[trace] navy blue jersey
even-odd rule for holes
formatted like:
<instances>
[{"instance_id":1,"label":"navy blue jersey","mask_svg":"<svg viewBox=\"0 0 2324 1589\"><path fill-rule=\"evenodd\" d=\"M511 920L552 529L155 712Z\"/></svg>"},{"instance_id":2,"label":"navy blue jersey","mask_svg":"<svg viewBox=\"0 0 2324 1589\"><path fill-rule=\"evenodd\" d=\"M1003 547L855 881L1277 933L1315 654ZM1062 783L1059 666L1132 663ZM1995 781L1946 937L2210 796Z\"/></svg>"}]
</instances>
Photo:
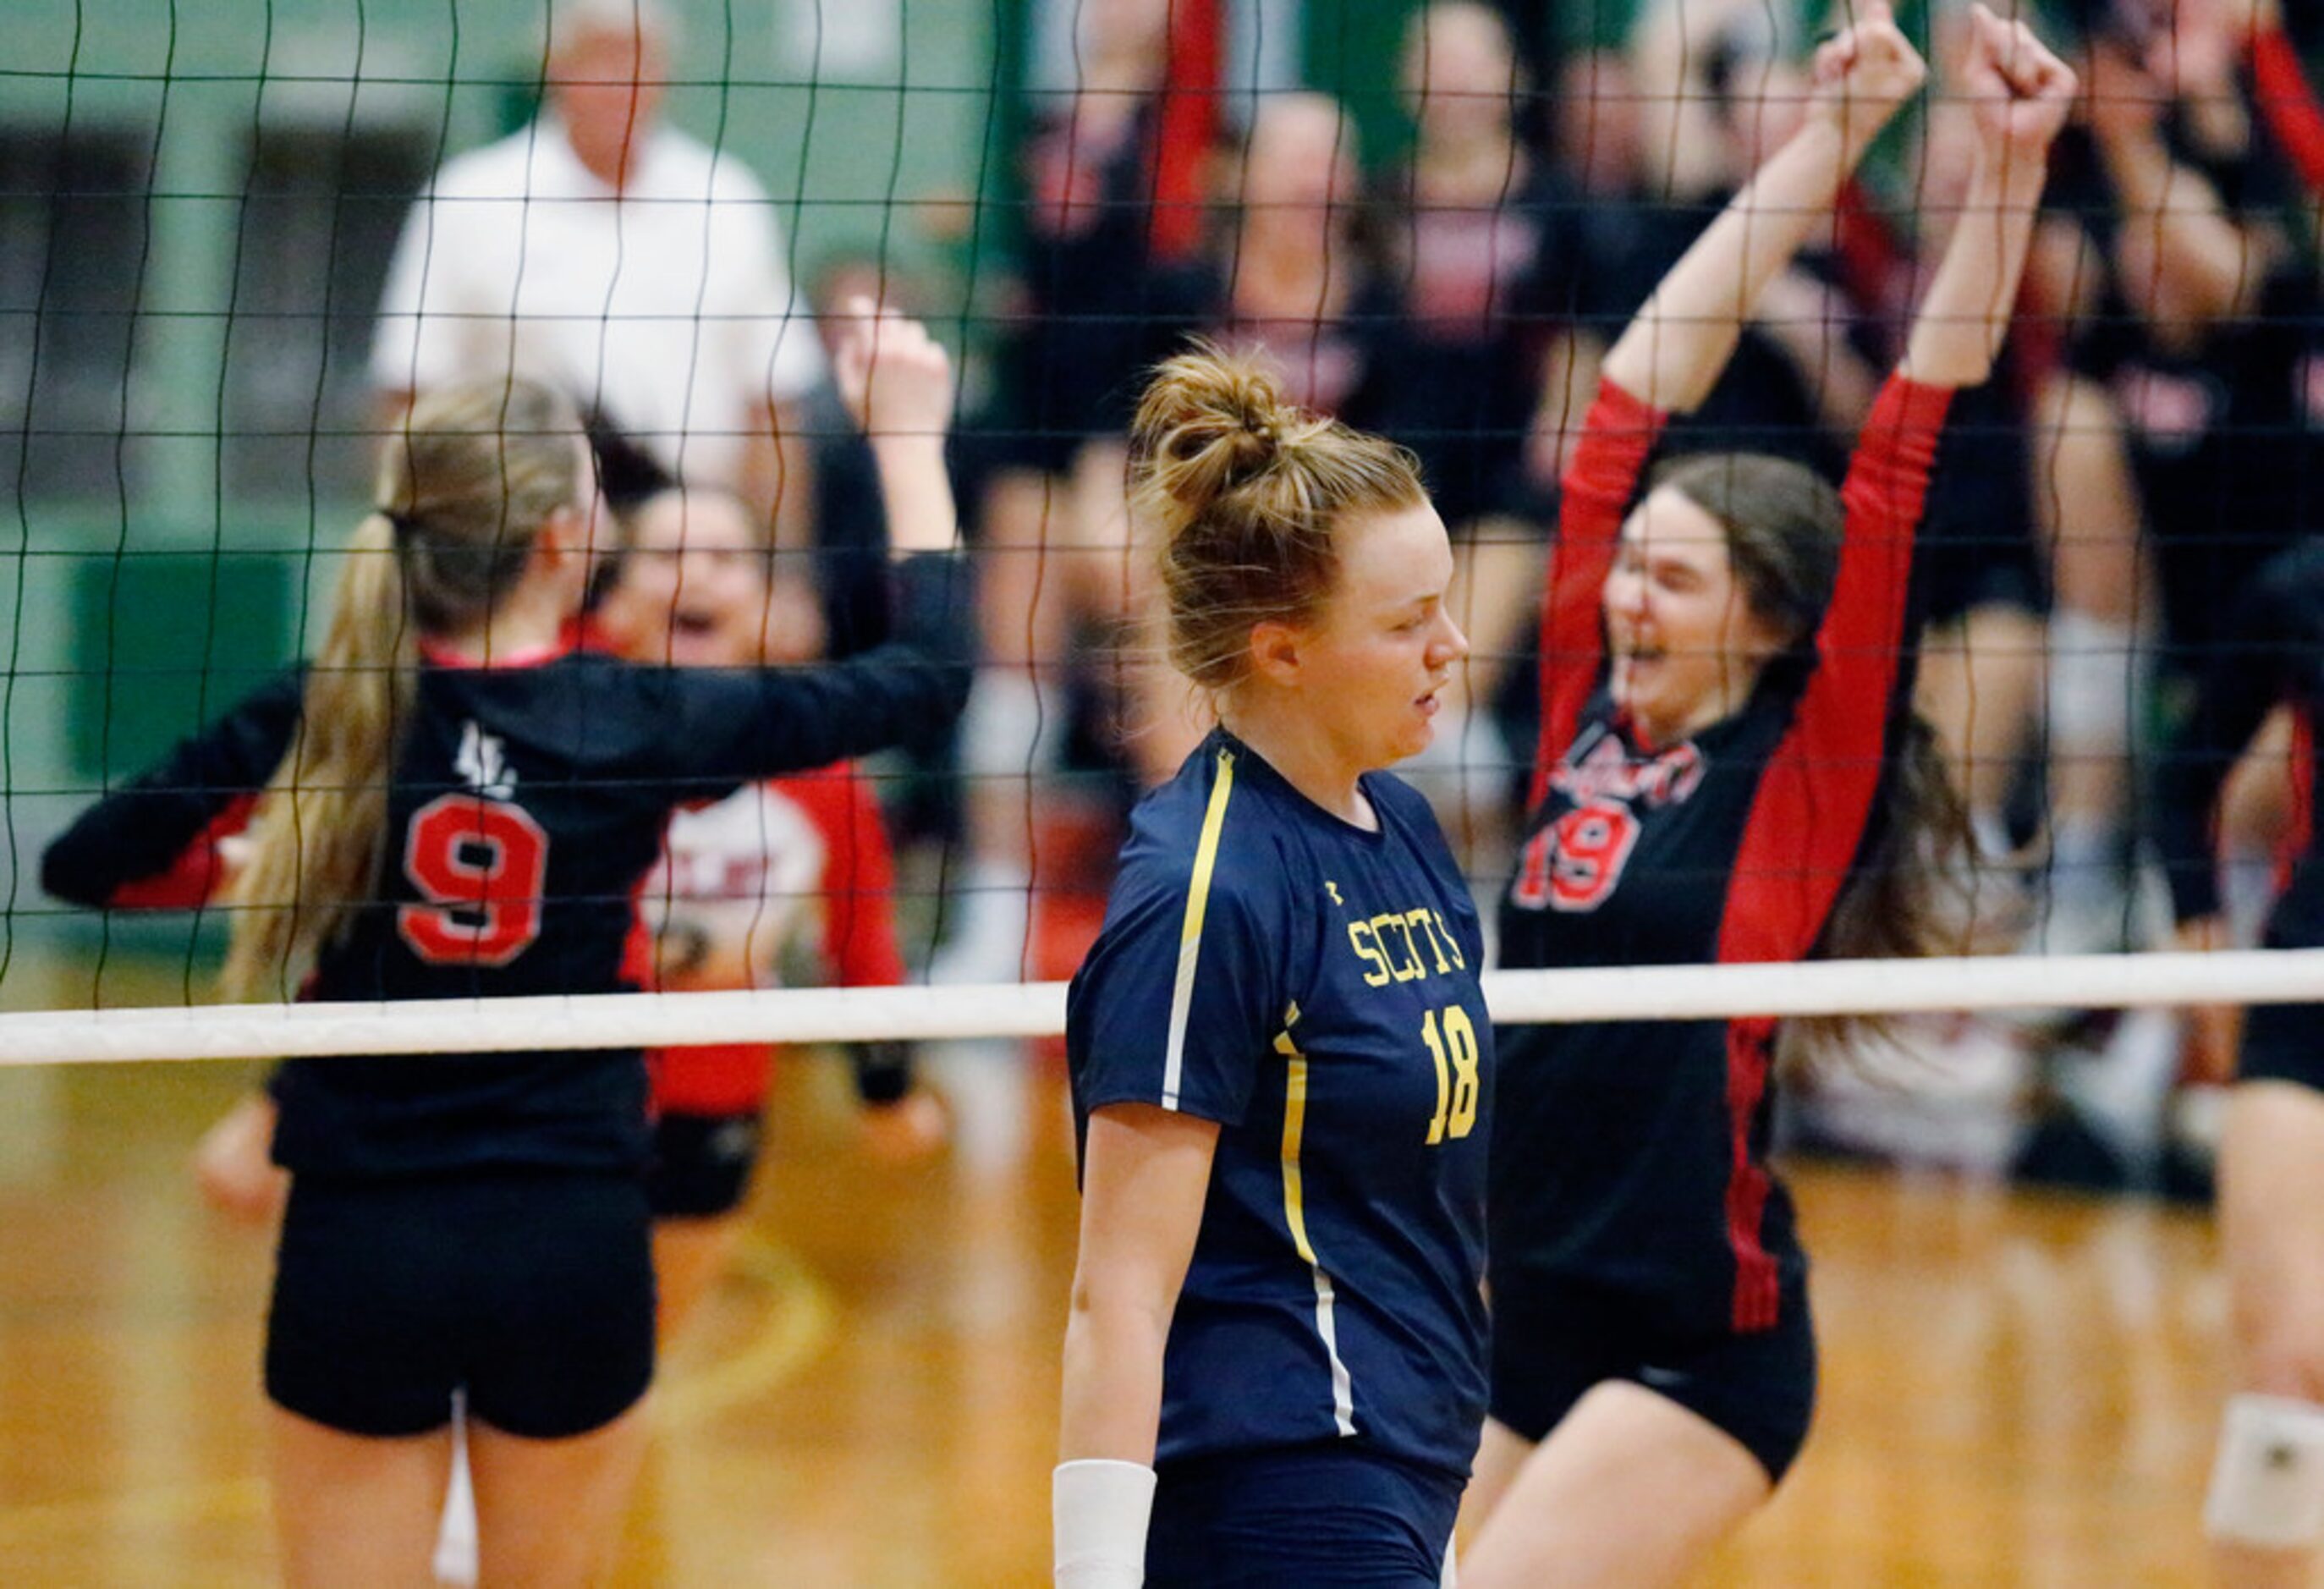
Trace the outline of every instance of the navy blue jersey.
<instances>
[{"instance_id":1,"label":"navy blue jersey","mask_svg":"<svg viewBox=\"0 0 2324 1589\"><path fill-rule=\"evenodd\" d=\"M1545 716L1529 834L1499 911L1501 963L1518 967L1799 961L1814 949L1875 813L1898 702L1911 686L1902 661L1914 538L1950 393L1891 377L1866 422L1843 493L1847 524L1836 587L1808 667L1786 657L1770 664L1741 709L1677 744L1648 744L1606 690L1601 597L1624 519L1665 417L1610 382L1602 383L1563 489L1563 521L1551 570L1542 666ZM1497 1122L1491 1194L1493 1289L1539 1305L1579 1293L1639 1300L1674 1329L1706 1336L1772 1330L1804 1269L1787 1198L1767 1163L1773 1020L1526 1025L1503 1034L1503 1108Z\"/></svg>"},{"instance_id":2,"label":"navy blue jersey","mask_svg":"<svg viewBox=\"0 0 2324 1589\"><path fill-rule=\"evenodd\" d=\"M964 696L965 670L900 643L827 667L735 671L648 668L567 649L512 666L476 667L441 658L424 662L391 778L380 884L322 951L303 997L350 1001L599 993L627 990L635 895L659 853L674 807L724 797L744 782L870 753L948 721ZM368 1178L493 1165L628 1169L642 1164L647 1143L646 1073L635 1050L321 1058L292 1061L277 1072L277 1160L295 1171ZM60 896L101 904L125 902L122 890L202 843L213 822L261 787L298 729L295 684L266 686L145 775L98 803L50 849L43 881Z\"/></svg>"},{"instance_id":3,"label":"navy blue jersey","mask_svg":"<svg viewBox=\"0 0 2324 1589\"><path fill-rule=\"evenodd\" d=\"M1109 1104L1148 1103L1221 1124L1202 1224L1167 1346L1157 1461L1352 1437L1399 1458L1465 1474L1478 1439L1486 1398L1482 1201L1492 1087L1491 1033L1477 978L1483 955L1478 914L1428 806L1394 777L1369 774L1361 785L1380 822L1376 833L1348 825L1305 799L1244 744L1220 730L1136 809L1102 931L1071 988L1066 1039L1077 1121Z\"/></svg>"},{"instance_id":4,"label":"navy blue jersey","mask_svg":"<svg viewBox=\"0 0 2324 1589\"><path fill-rule=\"evenodd\" d=\"M2324 542L2312 542L2276 557L2262 572L2237 614L2228 639L2215 651L2184 736L2164 766L2157 808L2157 841L2169 870L2175 915L2182 921L2218 915L2222 908L2212 830L2220 788L2272 709L2282 704L2291 708L2294 733L2290 771L2294 787L2294 819L2279 858L2278 897L2269 920L2265 942L2272 947L2324 947L2324 856L2312 815L2319 753L2316 725L2324 708Z\"/></svg>"}]
</instances>

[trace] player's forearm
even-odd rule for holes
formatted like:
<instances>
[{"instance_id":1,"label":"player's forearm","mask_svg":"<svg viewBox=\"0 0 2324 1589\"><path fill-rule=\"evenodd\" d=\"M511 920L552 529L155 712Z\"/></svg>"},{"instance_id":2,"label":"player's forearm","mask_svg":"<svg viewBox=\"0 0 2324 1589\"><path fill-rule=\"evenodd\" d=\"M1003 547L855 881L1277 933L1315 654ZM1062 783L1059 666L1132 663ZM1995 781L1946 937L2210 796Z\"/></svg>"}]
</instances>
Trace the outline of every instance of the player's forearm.
<instances>
[{"instance_id":1,"label":"player's forearm","mask_svg":"<svg viewBox=\"0 0 2324 1589\"><path fill-rule=\"evenodd\" d=\"M2172 160L2159 137L2103 139L2107 171L2123 204L2125 227L2152 228L2157 265L2204 319L2222 319L2247 309L2263 273L2253 265L2251 238L2230 218L2214 187L2199 172Z\"/></svg>"},{"instance_id":2,"label":"player's forearm","mask_svg":"<svg viewBox=\"0 0 2324 1589\"><path fill-rule=\"evenodd\" d=\"M890 550L896 556L954 550L957 541L958 522L941 436L879 435L871 439L888 517Z\"/></svg>"},{"instance_id":3,"label":"player's forearm","mask_svg":"<svg viewBox=\"0 0 2324 1589\"><path fill-rule=\"evenodd\" d=\"M1924 384L1955 388L1977 386L1987 379L2006 333L2034 233L2044 177L2043 162L2036 156L2020 159L1980 160L1960 217L1914 322L1902 369L1906 377Z\"/></svg>"},{"instance_id":4,"label":"player's forearm","mask_svg":"<svg viewBox=\"0 0 2324 1589\"><path fill-rule=\"evenodd\" d=\"M1150 1465L1154 1460L1162 1390L1162 1364L1171 1311L1109 1298L1086 1297L1078 1280L1065 1334L1059 1442L1059 1461L1101 1458Z\"/></svg>"},{"instance_id":5,"label":"player's forearm","mask_svg":"<svg viewBox=\"0 0 2324 1589\"><path fill-rule=\"evenodd\" d=\"M1722 372L1761 296L1819 225L1828 225L1839 188L1858 162L1868 139L1824 116L1814 116L1777 152L1670 271L1604 359L1603 374L1659 411L1684 413L1700 404Z\"/></svg>"}]
</instances>

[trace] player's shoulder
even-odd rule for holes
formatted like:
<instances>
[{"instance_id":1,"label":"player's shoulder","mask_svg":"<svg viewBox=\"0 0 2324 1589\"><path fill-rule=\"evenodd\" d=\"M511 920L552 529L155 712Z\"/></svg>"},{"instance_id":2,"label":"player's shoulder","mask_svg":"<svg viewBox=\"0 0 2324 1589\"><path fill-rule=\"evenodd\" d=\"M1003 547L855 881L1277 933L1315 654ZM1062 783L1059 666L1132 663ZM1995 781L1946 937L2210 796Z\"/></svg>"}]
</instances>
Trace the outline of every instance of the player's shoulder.
<instances>
[{"instance_id":1,"label":"player's shoulder","mask_svg":"<svg viewBox=\"0 0 2324 1589\"><path fill-rule=\"evenodd\" d=\"M1290 855L1286 841L1286 819L1271 774L1245 749L1221 734L1213 734L1188 757L1173 778L1144 796L1131 814L1130 838L1122 850L1120 873L1126 881L1183 894L1199 885L1212 901L1239 901L1257 909L1282 894Z\"/></svg>"}]
</instances>

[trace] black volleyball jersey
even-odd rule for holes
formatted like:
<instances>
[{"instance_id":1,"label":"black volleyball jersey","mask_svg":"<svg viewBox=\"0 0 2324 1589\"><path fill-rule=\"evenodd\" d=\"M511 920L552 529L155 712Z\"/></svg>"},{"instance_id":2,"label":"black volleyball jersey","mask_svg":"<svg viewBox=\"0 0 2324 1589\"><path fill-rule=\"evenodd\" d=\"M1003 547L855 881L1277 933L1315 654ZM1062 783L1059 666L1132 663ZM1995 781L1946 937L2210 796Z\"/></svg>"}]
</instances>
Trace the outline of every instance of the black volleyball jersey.
<instances>
[{"instance_id":1,"label":"black volleyball jersey","mask_svg":"<svg viewBox=\"0 0 2324 1589\"><path fill-rule=\"evenodd\" d=\"M1324 812L1231 734L1219 730L1136 809L1102 932L1071 987L1066 1041L1077 1122L1109 1104L1148 1103L1221 1124L1198 1236L1166 1344L1157 1461L1344 1438L1441 1470L1466 1474L1485 1412L1486 1322L1482 1299L1485 1159L1494 1097L1490 1030L1478 980L1483 955L1479 914L1428 805L1393 776L1370 773L1361 783L1380 825L1367 832Z\"/></svg>"},{"instance_id":2,"label":"black volleyball jersey","mask_svg":"<svg viewBox=\"0 0 2324 1589\"><path fill-rule=\"evenodd\" d=\"M824 667L754 670L650 668L561 646L481 666L440 653L425 659L391 781L380 885L323 951L301 996L320 1002L608 993L636 985L627 958L638 890L660 851L665 824L674 807L721 798L748 781L867 753L938 727L960 708L966 670L899 643ZM493 1165L630 1169L643 1161L648 1118L643 1063L635 1050L293 1059L276 1072L276 1159L296 1172L371 1178ZM290 675L259 690L150 771L86 812L45 857L44 882L60 896L100 904L130 902L123 888L207 852L211 825L261 788L299 728L297 679Z\"/></svg>"},{"instance_id":3,"label":"black volleyball jersey","mask_svg":"<svg viewBox=\"0 0 2324 1589\"><path fill-rule=\"evenodd\" d=\"M2317 722L2324 705L2324 542L2311 542L2278 556L2261 572L2223 642L2214 651L2184 737L2165 761L2156 808L2156 839L2168 870L2175 915L2181 922L2219 914L2222 905L2214 839L2215 815L2221 787L2269 713L2279 705L2290 707L2294 733L2291 763L2294 818L2278 856L2277 897L2265 933L2269 947L2324 947L2324 854L2319 854L2312 806L2318 771Z\"/></svg>"},{"instance_id":4,"label":"black volleyball jersey","mask_svg":"<svg viewBox=\"0 0 2324 1589\"><path fill-rule=\"evenodd\" d=\"M1028 131L1020 171L1026 189L1020 253L1027 301L1023 316L1008 320L1002 361L1014 385L1019 423L1093 436L1126 428L1134 410L1140 370L1157 356L1157 321L1172 319L1167 299L1153 300L1152 239L1161 116L1158 102L1150 97L1099 133L1069 105L1037 119Z\"/></svg>"},{"instance_id":5,"label":"black volleyball jersey","mask_svg":"<svg viewBox=\"0 0 2324 1589\"><path fill-rule=\"evenodd\" d=\"M1881 783L1887 727L1899 697L1913 539L1950 393L1891 377L1865 425L1843 493L1848 522L1838 584L1808 672L1775 662L1740 711L1678 744L1649 745L1613 707L1605 688L1601 595L1626 510L1665 418L1610 383L1601 385L1563 489L1563 522L1551 571L1542 669L1545 716L1530 832L1499 910L1501 963L1522 968L1801 960L1813 948L1861 841ZM1528 1025L1506 1029L1489 1195L1493 1287L1531 1293L1576 1283L1617 1289L1658 1306L1681 1329L1753 1331L1774 1326L1784 1282L1803 1269L1787 1199L1766 1166L1773 1020Z\"/></svg>"},{"instance_id":6,"label":"black volleyball jersey","mask_svg":"<svg viewBox=\"0 0 2324 1589\"><path fill-rule=\"evenodd\" d=\"M1431 201L1417 194L1411 172L1399 173L1383 199L1390 273L1406 309L1377 428L1419 456L1432 498L1448 523L1457 526L1500 505L1541 399L1545 362L1554 335L1573 322L1585 272L1581 199L1547 162L1517 155L1508 191L1489 204L1461 205Z\"/></svg>"}]
</instances>

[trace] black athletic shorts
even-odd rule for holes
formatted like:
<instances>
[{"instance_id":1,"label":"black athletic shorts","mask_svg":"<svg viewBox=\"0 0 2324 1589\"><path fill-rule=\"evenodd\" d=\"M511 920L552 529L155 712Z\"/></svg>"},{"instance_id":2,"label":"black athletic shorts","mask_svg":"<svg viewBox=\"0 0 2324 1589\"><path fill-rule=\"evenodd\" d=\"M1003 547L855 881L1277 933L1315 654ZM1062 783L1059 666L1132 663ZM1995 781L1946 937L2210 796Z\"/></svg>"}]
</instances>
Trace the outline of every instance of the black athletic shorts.
<instances>
[{"instance_id":1,"label":"black athletic shorts","mask_svg":"<svg viewBox=\"0 0 2324 1589\"><path fill-rule=\"evenodd\" d=\"M1437 1589L1466 1482L1463 1476L1395 1459L1344 1440L1285 1448L1224 1454L1160 1464L1148 1537L1146 1583L1149 1589L1285 1589L1310 1585L1370 1589Z\"/></svg>"},{"instance_id":2,"label":"black athletic shorts","mask_svg":"<svg viewBox=\"0 0 2324 1589\"><path fill-rule=\"evenodd\" d=\"M1785 1284L1773 1330L1683 1336L1657 1327L1650 1313L1624 1302L1551 1290L1531 1293L1496 1289L1492 1298L1492 1418L1527 1440L1542 1441L1593 1386L1610 1380L1635 1382L1685 1408L1745 1445L1775 1483L1780 1483L1804 1443L1813 1410L1817 1367L1813 1332L1803 1283Z\"/></svg>"},{"instance_id":3,"label":"black athletic shorts","mask_svg":"<svg viewBox=\"0 0 2324 1589\"><path fill-rule=\"evenodd\" d=\"M343 1432L373 1437L414 1437L446 1426L455 1390L466 1390L467 1414L497 1429L534 1439L576 1437L609 1424L644 1395L654 1370L656 1299L645 1190L636 1176L540 1171L377 1181L336 1181L309 1174L294 1177L281 1237L265 1353L266 1393L284 1409Z\"/></svg>"},{"instance_id":4,"label":"black athletic shorts","mask_svg":"<svg viewBox=\"0 0 2324 1589\"><path fill-rule=\"evenodd\" d=\"M2240 1081L2288 1081L2324 1093L2324 1003L2253 1005L2246 1016L2238 1071Z\"/></svg>"},{"instance_id":5,"label":"black athletic shorts","mask_svg":"<svg viewBox=\"0 0 2324 1589\"><path fill-rule=\"evenodd\" d=\"M719 1114L662 1113L655 1121L647 1188L650 1208L654 1218L708 1218L731 1213L742 1203L762 1141L761 1112L755 1108L748 1112Z\"/></svg>"}]
</instances>

